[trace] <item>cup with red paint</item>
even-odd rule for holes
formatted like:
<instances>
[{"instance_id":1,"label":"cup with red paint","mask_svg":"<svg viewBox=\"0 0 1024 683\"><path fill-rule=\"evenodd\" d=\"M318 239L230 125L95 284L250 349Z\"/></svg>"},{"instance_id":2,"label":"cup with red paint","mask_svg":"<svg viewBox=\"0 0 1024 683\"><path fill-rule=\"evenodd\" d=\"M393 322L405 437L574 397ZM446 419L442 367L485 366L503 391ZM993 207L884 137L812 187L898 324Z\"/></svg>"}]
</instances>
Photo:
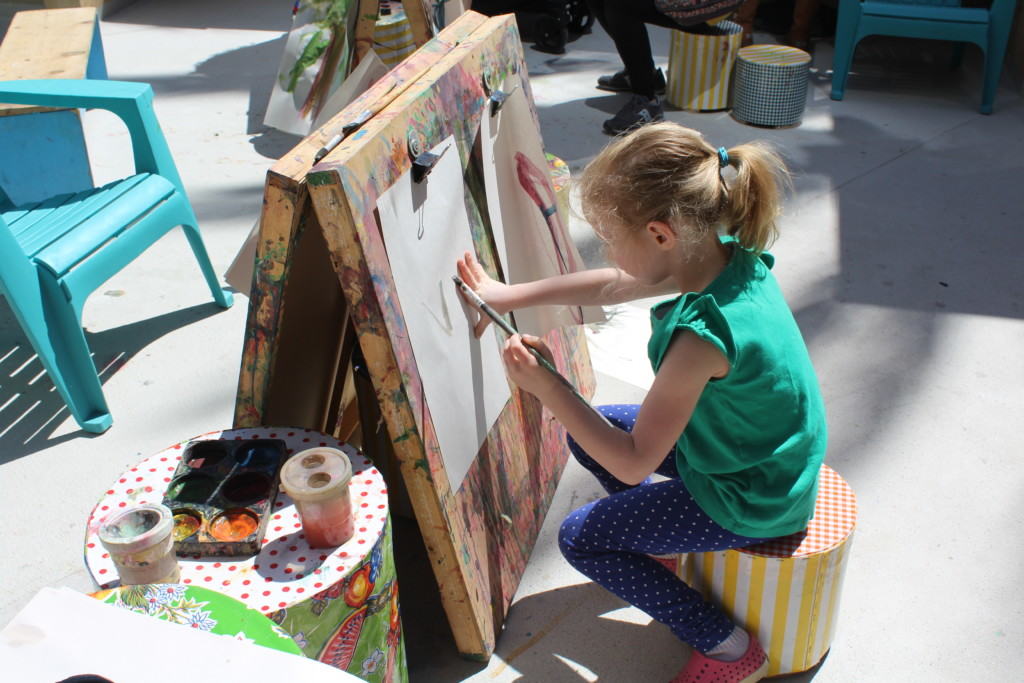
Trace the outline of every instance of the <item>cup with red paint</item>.
<instances>
[{"instance_id":1,"label":"cup with red paint","mask_svg":"<svg viewBox=\"0 0 1024 683\"><path fill-rule=\"evenodd\" d=\"M352 474L351 462L345 452L329 447L316 447L294 454L281 468L281 488L295 501L307 541L312 548L333 547L344 544L353 535L353 520L349 487Z\"/></svg>"}]
</instances>

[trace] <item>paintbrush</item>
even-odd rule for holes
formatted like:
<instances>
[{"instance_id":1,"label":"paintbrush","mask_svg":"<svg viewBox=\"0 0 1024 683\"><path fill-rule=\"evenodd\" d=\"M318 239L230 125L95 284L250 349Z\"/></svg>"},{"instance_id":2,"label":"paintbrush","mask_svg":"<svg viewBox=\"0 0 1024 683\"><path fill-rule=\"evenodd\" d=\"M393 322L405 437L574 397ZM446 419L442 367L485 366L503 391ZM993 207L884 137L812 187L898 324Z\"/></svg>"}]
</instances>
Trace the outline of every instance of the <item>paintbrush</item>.
<instances>
[{"instance_id":1,"label":"paintbrush","mask_svg":"<svg viewBox=\"0 0 1024 683\"><path fill-rule=\"evenodd\" d=\"M519 334L515 328L511 325L490 306L457 275L453 275L452 279L460 290L472 304L485 314L500 328L510 336ZM524 341L524 345L542 367L552 374L578 399L597 415L607 424L611 424L604 415L597 411L583 395L579 393L573 384L559 372L553 364L537 350Z\"/></svg>"}]
</instances>

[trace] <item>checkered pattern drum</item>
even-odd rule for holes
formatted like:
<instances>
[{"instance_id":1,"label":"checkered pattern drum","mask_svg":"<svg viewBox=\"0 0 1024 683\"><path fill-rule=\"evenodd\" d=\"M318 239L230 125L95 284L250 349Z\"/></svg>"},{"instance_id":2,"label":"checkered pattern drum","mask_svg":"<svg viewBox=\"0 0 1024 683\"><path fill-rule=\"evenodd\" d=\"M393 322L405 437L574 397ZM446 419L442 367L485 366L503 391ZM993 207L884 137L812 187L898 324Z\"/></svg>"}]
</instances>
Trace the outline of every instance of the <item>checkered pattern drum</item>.
<instances>
[{"instance_id":1,"label":"checkered pattern drum","mask_svg":"<svg viewBox=\"0 0 1024 683\"><path fill-rule=\"evenodd\" d=\"M732 116L741 122L760 126L777 127L798 125L803 114L808 86L810 55L802 50L782 45L752 45L739 50L736 63Z\"/></svg>"}]
</instances>

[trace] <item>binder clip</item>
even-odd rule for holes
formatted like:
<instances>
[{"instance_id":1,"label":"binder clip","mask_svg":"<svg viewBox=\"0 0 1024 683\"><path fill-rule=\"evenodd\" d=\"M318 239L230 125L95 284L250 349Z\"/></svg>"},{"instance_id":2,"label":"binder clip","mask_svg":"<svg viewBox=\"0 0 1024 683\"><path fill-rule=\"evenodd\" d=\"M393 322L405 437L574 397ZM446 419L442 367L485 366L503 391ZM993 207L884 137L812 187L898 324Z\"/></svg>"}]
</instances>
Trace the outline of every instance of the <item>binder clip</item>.
<instances>
[{"instance_id":1,"label":"binder clip","mask_svg":"<svg viewBox=\"0 0 1024 683\"><path fill-rule=\"evenodd\" d=\"M412 161L412 179L417 184L423 181L430 173L441 157L447 152L451 145L447 146L438 153L426 152L424 142L416 131L410 131L407 137L408 150Z\"/></svg>"}]
</instances>

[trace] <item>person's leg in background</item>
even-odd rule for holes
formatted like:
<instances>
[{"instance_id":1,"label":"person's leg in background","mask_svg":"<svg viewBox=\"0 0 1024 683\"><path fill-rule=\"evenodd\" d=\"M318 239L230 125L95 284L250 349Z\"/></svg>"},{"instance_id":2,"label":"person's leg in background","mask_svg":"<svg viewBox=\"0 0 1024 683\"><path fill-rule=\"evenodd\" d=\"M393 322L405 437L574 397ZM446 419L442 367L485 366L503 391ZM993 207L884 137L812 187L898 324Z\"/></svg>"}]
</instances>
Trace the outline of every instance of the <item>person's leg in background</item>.
<instances>
[{"instance_id":1,"label":"person's leg in background","mask_svg":"<svg viewBox=\"0 0 1024 683\"><path fill-rule=\"evenodd\" d=\"M588 0L594 16L612 39L624 67L624 73L599 79L599 87L610 90L628 90L634 94L618 114L604 124L605 133L617 134L641 124L663 119L663 111L657 92L664 89L664 76L655 70L652 51L646 25L648 23L673 28L680 28L676 23L656 10L653 0Z\"/></svg>"},{"instance_id":2,"label":"person's leg in background","mask_svg":"<svg viewBox=\"0 0 1024 683\"><path fill-rule=\"evenodd\" d=\"M741 46L746 46L753 43L753 27L759 4L759 0L746 0L737 11L735 17L734 21L740 25L742 29L742 33Z\"/></svg>"},{"instance_id":3,"label":"person's leg in background","mask_svg":"<svg viewBox=\"0 0 1024 683\"><path fill-rule=\"evenodd\" d=\"M786 42L790 45L806 51L810 46L811 25L819 9L820 0L796 0L794 7L792 22Z\"/></svg>"}]
</instances>

